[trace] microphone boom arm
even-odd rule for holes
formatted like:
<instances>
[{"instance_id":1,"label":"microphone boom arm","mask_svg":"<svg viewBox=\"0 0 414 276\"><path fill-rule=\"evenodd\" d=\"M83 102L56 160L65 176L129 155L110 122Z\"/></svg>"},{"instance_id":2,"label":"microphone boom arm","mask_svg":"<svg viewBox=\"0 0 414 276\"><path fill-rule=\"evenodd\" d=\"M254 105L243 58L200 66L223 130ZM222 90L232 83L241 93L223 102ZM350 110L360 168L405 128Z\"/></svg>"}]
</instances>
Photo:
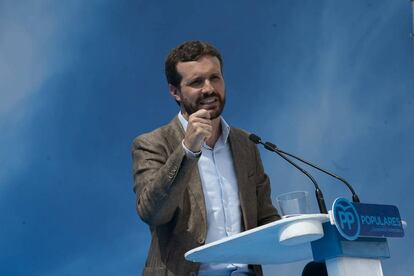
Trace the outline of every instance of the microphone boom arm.
<instances>
[{"instance_id":1,"label":"microphone boom arm","mask_svg":"<svg viewBox=\"0 0 414 276\"><path fill-rule=\"evenodd\" d=\"M268 142L267 143L263 143L260 137L254 134L250 134L249 139L256 144L260 144L264 146L267 150L274 152L292 165L303 173L311 180L315 187L315 193L320 212L325 214L328 213L322 192L319 188L319 186L314 178L305 170L299 166L279 151L276 146Z\"/></svg>"},{"instance_id":2,"label":"microphone boom arm","mask_svg":"<svg viewBox=\"0 0 414 276\"><path fill-rule=\"evenodd\" d=\"M291 157L303 163L329 175L337 179L345 184L351 192L352 194L352 198L353 202L359 203L360 201L359 197L358 196L353 188L345 179L326 170L308 161L304 160L303 159L278 148L277 146L271 143L267 142L265 143L269 144L283 154Z\"/></svg>"},{"instance_id":3,"label":"microphone boom arm","mask_svg":"<svg viewBox=\"0 0 414 276\"><path fill-rule=\"evenodd\" d=\"M319 187L319 186L314 178L305 170L299 166L287 157L276 147L272 144L268 142L264 143L265 144L258 142L263 145L264 145L265 148L277 154L292 165L299 170L304 174L311 180L315 187L315 193L317 200L318 206L321 213L328 213L327 210L323 194Z\"/></svg>"}]
</instances>

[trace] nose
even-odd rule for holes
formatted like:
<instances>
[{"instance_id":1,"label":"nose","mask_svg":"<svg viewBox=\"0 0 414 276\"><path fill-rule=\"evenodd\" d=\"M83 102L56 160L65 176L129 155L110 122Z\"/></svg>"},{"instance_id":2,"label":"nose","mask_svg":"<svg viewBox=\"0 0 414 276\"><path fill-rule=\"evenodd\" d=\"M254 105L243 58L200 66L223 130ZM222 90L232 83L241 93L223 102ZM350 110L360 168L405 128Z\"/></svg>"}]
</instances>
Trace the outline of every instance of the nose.
<instances>
[{"instance_id":1,"label":"nose","mask_svg":"<svg viewBox=\"0 0 414 276\"><path fill-rule=\"evenodd\" d=\"M204 94L211 94L214 90L214 88L211 83L210 80L206 79L203 84L203 86L201 92Z\"/></svg>"}]
</instances>

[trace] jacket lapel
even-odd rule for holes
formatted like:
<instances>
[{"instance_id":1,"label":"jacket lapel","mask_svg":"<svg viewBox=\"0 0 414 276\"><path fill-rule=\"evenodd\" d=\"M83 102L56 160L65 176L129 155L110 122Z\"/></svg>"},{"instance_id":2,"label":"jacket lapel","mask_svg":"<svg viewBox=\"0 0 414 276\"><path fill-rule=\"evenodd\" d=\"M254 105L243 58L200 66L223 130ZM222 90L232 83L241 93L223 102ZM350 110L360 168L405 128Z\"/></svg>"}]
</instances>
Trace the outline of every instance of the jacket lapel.
<instances>
[{"instance_id":1,"label":"jacket lapel","mask_svg":"<svg viewBox=\"0 0 414 276\"><path fill-rule=\"evenodd\" d=\"M248 159L252 157L247 154L248 145L240 139L242 137L236 133L232 127L229 135L230 147L232 154L233 160L239 192L239 196L242 214L243 216L244 230L250 229L256 226L255 212L255 185L250 185L249 180L249 169L248 165L253 161Z\"/></svg>"},{"instance_id":2,"label":"jacket lapel","mask_svg":"<svg viewBox=\"0 0 414 276\"><path fill-rule=\"evenodd\" d=\"M191 183L189 183L188 188L190 192L194 197L195 198L195 202L198 206L200 210L202 218L203 225L207 226L206 211L204 195L202 188L201 178L200 177L198 168L197 166L197 170L193 170L191 179L192 179Z\"/></svg>"}]
</instances>

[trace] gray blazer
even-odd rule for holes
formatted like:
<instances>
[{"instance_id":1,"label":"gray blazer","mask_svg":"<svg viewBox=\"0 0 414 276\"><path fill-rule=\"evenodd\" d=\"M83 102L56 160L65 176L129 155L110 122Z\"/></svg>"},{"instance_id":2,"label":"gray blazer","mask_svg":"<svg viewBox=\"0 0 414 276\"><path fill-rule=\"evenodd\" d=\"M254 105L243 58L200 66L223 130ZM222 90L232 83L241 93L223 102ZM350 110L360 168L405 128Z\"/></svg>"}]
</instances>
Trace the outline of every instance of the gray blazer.
<instances>
[{"instance_id":1,"label":"gray blazer","mask_svg":"<svg viewBox=\"0 0 414 276\"><path fill-rule=\"evenodd\" d=\"M149 133L141 135L134 140L132 149L133 163L134 189L136 196L136 208L141 219L149 225L152 239L145 267L142 275L178 275L197 275L199 264L184 260L184 252L204 244L206 236L206 212L203 192L196 159L187 158L181 144L185 133L177 116L170 123ZM280 218L271 202L271 195L269 179L264 171L257 147L248 139L248 134L238 128L230 128L229 141L234 163L239 192L243 226L247 230L276 220ZM262 275L261 266L255 265L251 267L257 275Z\"/></svg>"}]
</instances>

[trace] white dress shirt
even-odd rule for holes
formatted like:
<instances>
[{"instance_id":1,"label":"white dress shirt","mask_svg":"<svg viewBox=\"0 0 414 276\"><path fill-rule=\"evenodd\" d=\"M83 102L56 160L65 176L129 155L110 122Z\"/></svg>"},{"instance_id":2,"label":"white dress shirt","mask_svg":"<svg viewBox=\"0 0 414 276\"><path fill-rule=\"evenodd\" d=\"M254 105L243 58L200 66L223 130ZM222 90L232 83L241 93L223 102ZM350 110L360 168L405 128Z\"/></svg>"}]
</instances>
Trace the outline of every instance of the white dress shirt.
<instances>
[{"instance_id":1,"label":"white dress shirt","mask_svg":"<svg viewBox=\"0 0 414 276\"><path fill-rule=\"evenodd\" d=\"M201 148L201 155L199 158L198 165L205 201L207 216L207 232L206 243L210 243L219 239L233 235L242 231L242 218L237 181L231 152L228 140L230 127L221 116L221 121L222 133L213 148L204 143ZM200 267L199 276L216 275L246 275L243 273L249 271L246 264L211 264L203 263ZM185 131L187 128L188 122L179 112L178 117ZM188 156L194 158L198 154L192 152L182 144Z\"/></svg>"}]
</instances>

